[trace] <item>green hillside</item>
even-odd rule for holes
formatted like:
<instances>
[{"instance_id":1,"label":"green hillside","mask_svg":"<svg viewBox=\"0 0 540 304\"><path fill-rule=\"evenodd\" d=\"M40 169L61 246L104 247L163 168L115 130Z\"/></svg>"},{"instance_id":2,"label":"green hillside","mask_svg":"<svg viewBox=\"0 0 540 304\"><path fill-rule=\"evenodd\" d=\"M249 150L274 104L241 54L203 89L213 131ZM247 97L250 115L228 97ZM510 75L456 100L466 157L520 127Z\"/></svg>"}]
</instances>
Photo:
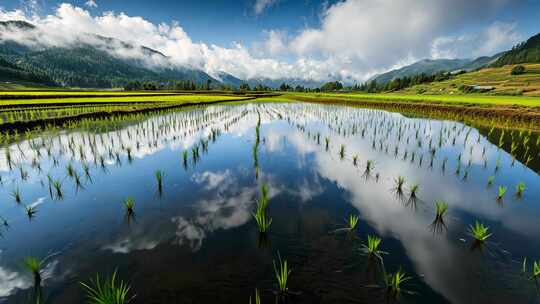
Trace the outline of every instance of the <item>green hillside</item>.
<instances>
[{"instance_id":1,"label":"green hillside","mask_svg":"<svg viewBox=\"0 0 540 304\"><path fill-rule=\"evenodd\" d=\"M403 93L417 94L436 94L463 95L468 91L463 88L477 86L487 91L483 94L496 95L511 95L540 96L540 64L522 64L525 68L525 73L518 75L512 75L511 71L514 65L509 65L501 67L497 67L487 68L455 76L449 80L413 86L402 91Z\"/></svg>"},{"instance_id":2,"label":"green hillside","mask_svg":"<svg viewBox=\"0 0 540 304\"><path fill-rule=\"evenodd\" d=\"M538 34L526 40L527 41L516 46L509 51L504 54L497 60L491 65L494 67L501 67L505 65L508 65L524 63L540 63L540 34Z\"/></svg>"}]
</instances>

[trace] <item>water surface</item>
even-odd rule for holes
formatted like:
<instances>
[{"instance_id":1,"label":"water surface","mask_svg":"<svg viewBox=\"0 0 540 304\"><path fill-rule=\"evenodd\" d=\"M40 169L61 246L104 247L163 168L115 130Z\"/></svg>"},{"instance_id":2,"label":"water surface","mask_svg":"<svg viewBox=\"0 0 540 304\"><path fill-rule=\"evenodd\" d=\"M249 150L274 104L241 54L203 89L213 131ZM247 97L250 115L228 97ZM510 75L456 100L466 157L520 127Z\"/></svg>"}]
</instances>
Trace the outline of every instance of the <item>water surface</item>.
<instances>
[{"instance_id":1,"label":"water surface","mask_svg":"<svg viewBox=\"0 0 540 304\"><path fill-rule=\"evenodd\" d=\"M27 303L36 293L32 276L21 263L27 255L45 259L40 291L50 303L84 303L84 292L80 285L99 274L105 276L117 269L120 277L131 284L136 303L248 303L256 287L262 292L264 304L274 301L275 280L272 262L280 255L291 267L289 303L373 303L397 300L408 303L539 303L538 290L521 268L524 256L530 261L540 259L539 178L535 167L529 168L498 147L486 132L455 122L406 117L398 113L348 107L290 103L276 104L221 105L152 115L137 121L98 131L75 130L40 134L5 147L0 153L0 214L8 225L1 228L0 251L0 301L7 303ZM385 271L389 273L402 269L410 276L399 299L391 299L382 288L382 265L367 258L360 250L368 235L381 236ZM252 215L263 184L268 186L270 199L268 214L274 220L266 237L259 234ZM477 220L489 226L493 235L481 246L476 246L466 230ZM434 221L436 200L446 201L450 207L442 222ZM359 226L353 233L343 232L349 214L360 215ZM122 202L128 197L135 199L134 215L127 214ZM530 135L529 150L538 152L536 133ZM394 188L399 175L406 179L402 194ZM515 188L521 181L527 186L523 196L517 196ZM509 189L503 199L497 199L499 185ZM161 190L155 178L155 170L163 171ZM417 196L411 198L410 190L415 183L419 185ZM25 206L35 207L36 214L29 218ZM17 203L13 193L19 188L22 202ZM61 195L54 187L54 182L61 183ZM366 170L368 160L374 163L372 170ZM514 132L517 139L528 136Z\"/></svg>"}]
</instances>

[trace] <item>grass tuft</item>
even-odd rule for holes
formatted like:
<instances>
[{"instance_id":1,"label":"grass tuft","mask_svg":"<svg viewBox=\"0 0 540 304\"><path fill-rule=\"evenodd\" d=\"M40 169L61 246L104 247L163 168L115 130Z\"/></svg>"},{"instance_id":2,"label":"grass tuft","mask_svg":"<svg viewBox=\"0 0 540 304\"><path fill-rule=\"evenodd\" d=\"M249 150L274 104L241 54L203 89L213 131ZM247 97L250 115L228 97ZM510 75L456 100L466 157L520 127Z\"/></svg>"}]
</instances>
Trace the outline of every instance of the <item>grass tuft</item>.
<instances>
[{"instance_id":1,"label":"grass tuft","mask_svg":"<svg viewBox=\"0 0 540 304\"><path fill-rule=\"evenodd\" d=\"M131 288L129 285L121 280L117 280L117 271L115 270L111 277L102 281L97 273L95 280L90 280L90 284L88 284L81 282L80 283L86 291L87 299L89 304L123 304L128 303L135 297L128 298L128 295Z\"/></svg>"},{"instance_id":2,"label":"grass tuft","mask_svg":"<svg viewBox=\"0 0 540 304\"><path fill-rule=\"evenodd\" d=\"M475 240L479 242L483 242L487 240L487 239L493 234L489 233L489 228L483 224L477 221L476 221L474 225L470 225L469 228L469 233Z\"/></svg>"}]
</instances>

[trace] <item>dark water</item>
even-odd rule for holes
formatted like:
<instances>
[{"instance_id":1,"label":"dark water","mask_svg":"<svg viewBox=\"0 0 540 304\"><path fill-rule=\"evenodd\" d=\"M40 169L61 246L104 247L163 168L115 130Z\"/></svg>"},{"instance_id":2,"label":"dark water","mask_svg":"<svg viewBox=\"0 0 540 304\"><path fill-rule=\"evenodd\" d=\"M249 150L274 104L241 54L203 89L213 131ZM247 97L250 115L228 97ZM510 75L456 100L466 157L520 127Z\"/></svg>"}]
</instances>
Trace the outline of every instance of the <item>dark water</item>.
<instances>
[{"instance_id":1,"label":"dark water","mask_svg":"<svg viewBox=\"0 0 540 304\"><path fill-rule=\"evenodd\" d=\"M291 266L288 303L373 303L398 301L408 303L540 303L537 287L530 278L532 261L540 259L540 176L486 139L478 130L455 122L407 118L399 114L371 110L304 104L269 104L261 105L221 106L150 116L137 123L102 132L74 131L46 134L9 146L10 170L5 146L0 155L0 215L10 224L1 229L0 250L0 303L31 303L36 291L31 273L22 264L26 255L44 259L40 292L48 303L83 303L86 296L80 284L94 278L98 272L104 278L117 269L119 277L130 284L134 303L248 303L256 288L261 291L263 303L274 303L275 279L273 264L280 254ZM381 237L385 271L389 273L402 269L410 278L397 300L382 288L382 264L367 258L360 249L369 234ZM260 235L252 216L262 183L268 185L270 201L268 212L273 221L266 237ZM483 246L474 246L467 229L476 219L488 226L493 234ZM450 206L443 223L435 221L435 200L445 200ZM357 228L352 234L343 231L350 213L361 217ZM134 216L127 215L122 202L128 197L135 199ZM404 176L406 181L402 195L395 191L395 178ZM154 171L163 170L163 184L160 192ZM516 196L516 185L523 181L527 187L522 196ZM61 199L47 178L61 183ZM502 200L497 200L498 186L509 189ZM419 183L417 198L410 198L410 188ZM29 219L24 205L35 207L36 213ZM522 273L522 258L528 257L528 274ZM15 202L13 190L20 189L21 203ZM534 134L528 144L538 154ZM370 173L365 170L368 159L375 163ZM488 176L494 176L493 184L488 186ZM67 173L71 163L75 173ZM185 164L182 153L188 151Z\"/></svg>"}]
</instances>

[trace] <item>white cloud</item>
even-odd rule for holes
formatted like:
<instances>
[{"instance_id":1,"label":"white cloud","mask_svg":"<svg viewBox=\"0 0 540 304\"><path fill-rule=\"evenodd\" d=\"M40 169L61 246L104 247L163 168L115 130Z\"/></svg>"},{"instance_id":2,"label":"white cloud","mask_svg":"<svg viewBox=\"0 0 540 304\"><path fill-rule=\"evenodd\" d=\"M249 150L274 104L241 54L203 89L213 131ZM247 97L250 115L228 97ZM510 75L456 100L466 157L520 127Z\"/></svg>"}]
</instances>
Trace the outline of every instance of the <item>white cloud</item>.
<instances>
[{"instance_id":1,"label":"white cloud","mask_svg":"<svg viewBox=\"0 0 540 304\"><path fill-rule=\"evenodd\" d=\"M280 1L278 0L256 0L254 6L254 11L256 15L257 15L261 14L264 10L278 3Z\"/></svg>"},{"instance_id":2,"label":"white cloud","mask_svg":"<svg viewBox=\"0 0 540 304\"><path fill-rule=\"evenodd\" d=\"M97 8L98 6L95 0L89 0L85 2L85 6L89 7L90 8Z\"/></svg>"},{"instance_id":3,"label":"white cloud","mask_svg":"<svg viewBox=\"0 0 540 304\"><path fill-rule=\"evenodd\" d=\"M490 55L509 49L524 38L517 32L515 23L509 23L495 22L477 33L454 36L442 36L435 39L432 44L431 49L431 57L436 58L469 58Z\"/></svg>"},{"instance_id":4,"label":"white cloud","mask_svg":"<svg viewBox=\"0 0 540 304\"><path fill-rule=\"evenodd\" d=\"M259 52L236 42L227 47L193 41L178 22L156 24L138 16L130 16L124 13L106 12L101 15L92 15L88 10L68 4L60 4L53 14L41 17L23 10L6 11L0 9L0 20L25 20L38 26L39 30L31 35L15 31L10 34L0 32L0 39L21 40L28 44L72 45L82 42L96 44L117 56L144 60L148 65L160 67L180 66L197 68L217 77L222 70L242 79L265 77L273 79L282 78L300 78L321 81L339 79L352 82L365 80L374 74L410 63L415 60L428 57L451 57L469 53L482 55L503 48L518 39L514 25L493 22L493 14L510 0L457 0L453 1L433 0L406 1L402 0L346 0L322 8L320 27L306 28L289 37L287 33L279 30L267 30L267 40L257 45L265 51ZM463 31L472 25L478 26L491 24L477 40L475 49L467 48L467 38L456 37L454 33ZM168 55L168 59L158 56L149 56L139 48L101 42L95 35L117 38L133 44L146 46ZM278 2L277 0L259 0L254 3L254 11L259 13ZM463 47L450 47L453 42ZM285 54L287 59L278 57Z\"/></svg>"}]
</instances>

